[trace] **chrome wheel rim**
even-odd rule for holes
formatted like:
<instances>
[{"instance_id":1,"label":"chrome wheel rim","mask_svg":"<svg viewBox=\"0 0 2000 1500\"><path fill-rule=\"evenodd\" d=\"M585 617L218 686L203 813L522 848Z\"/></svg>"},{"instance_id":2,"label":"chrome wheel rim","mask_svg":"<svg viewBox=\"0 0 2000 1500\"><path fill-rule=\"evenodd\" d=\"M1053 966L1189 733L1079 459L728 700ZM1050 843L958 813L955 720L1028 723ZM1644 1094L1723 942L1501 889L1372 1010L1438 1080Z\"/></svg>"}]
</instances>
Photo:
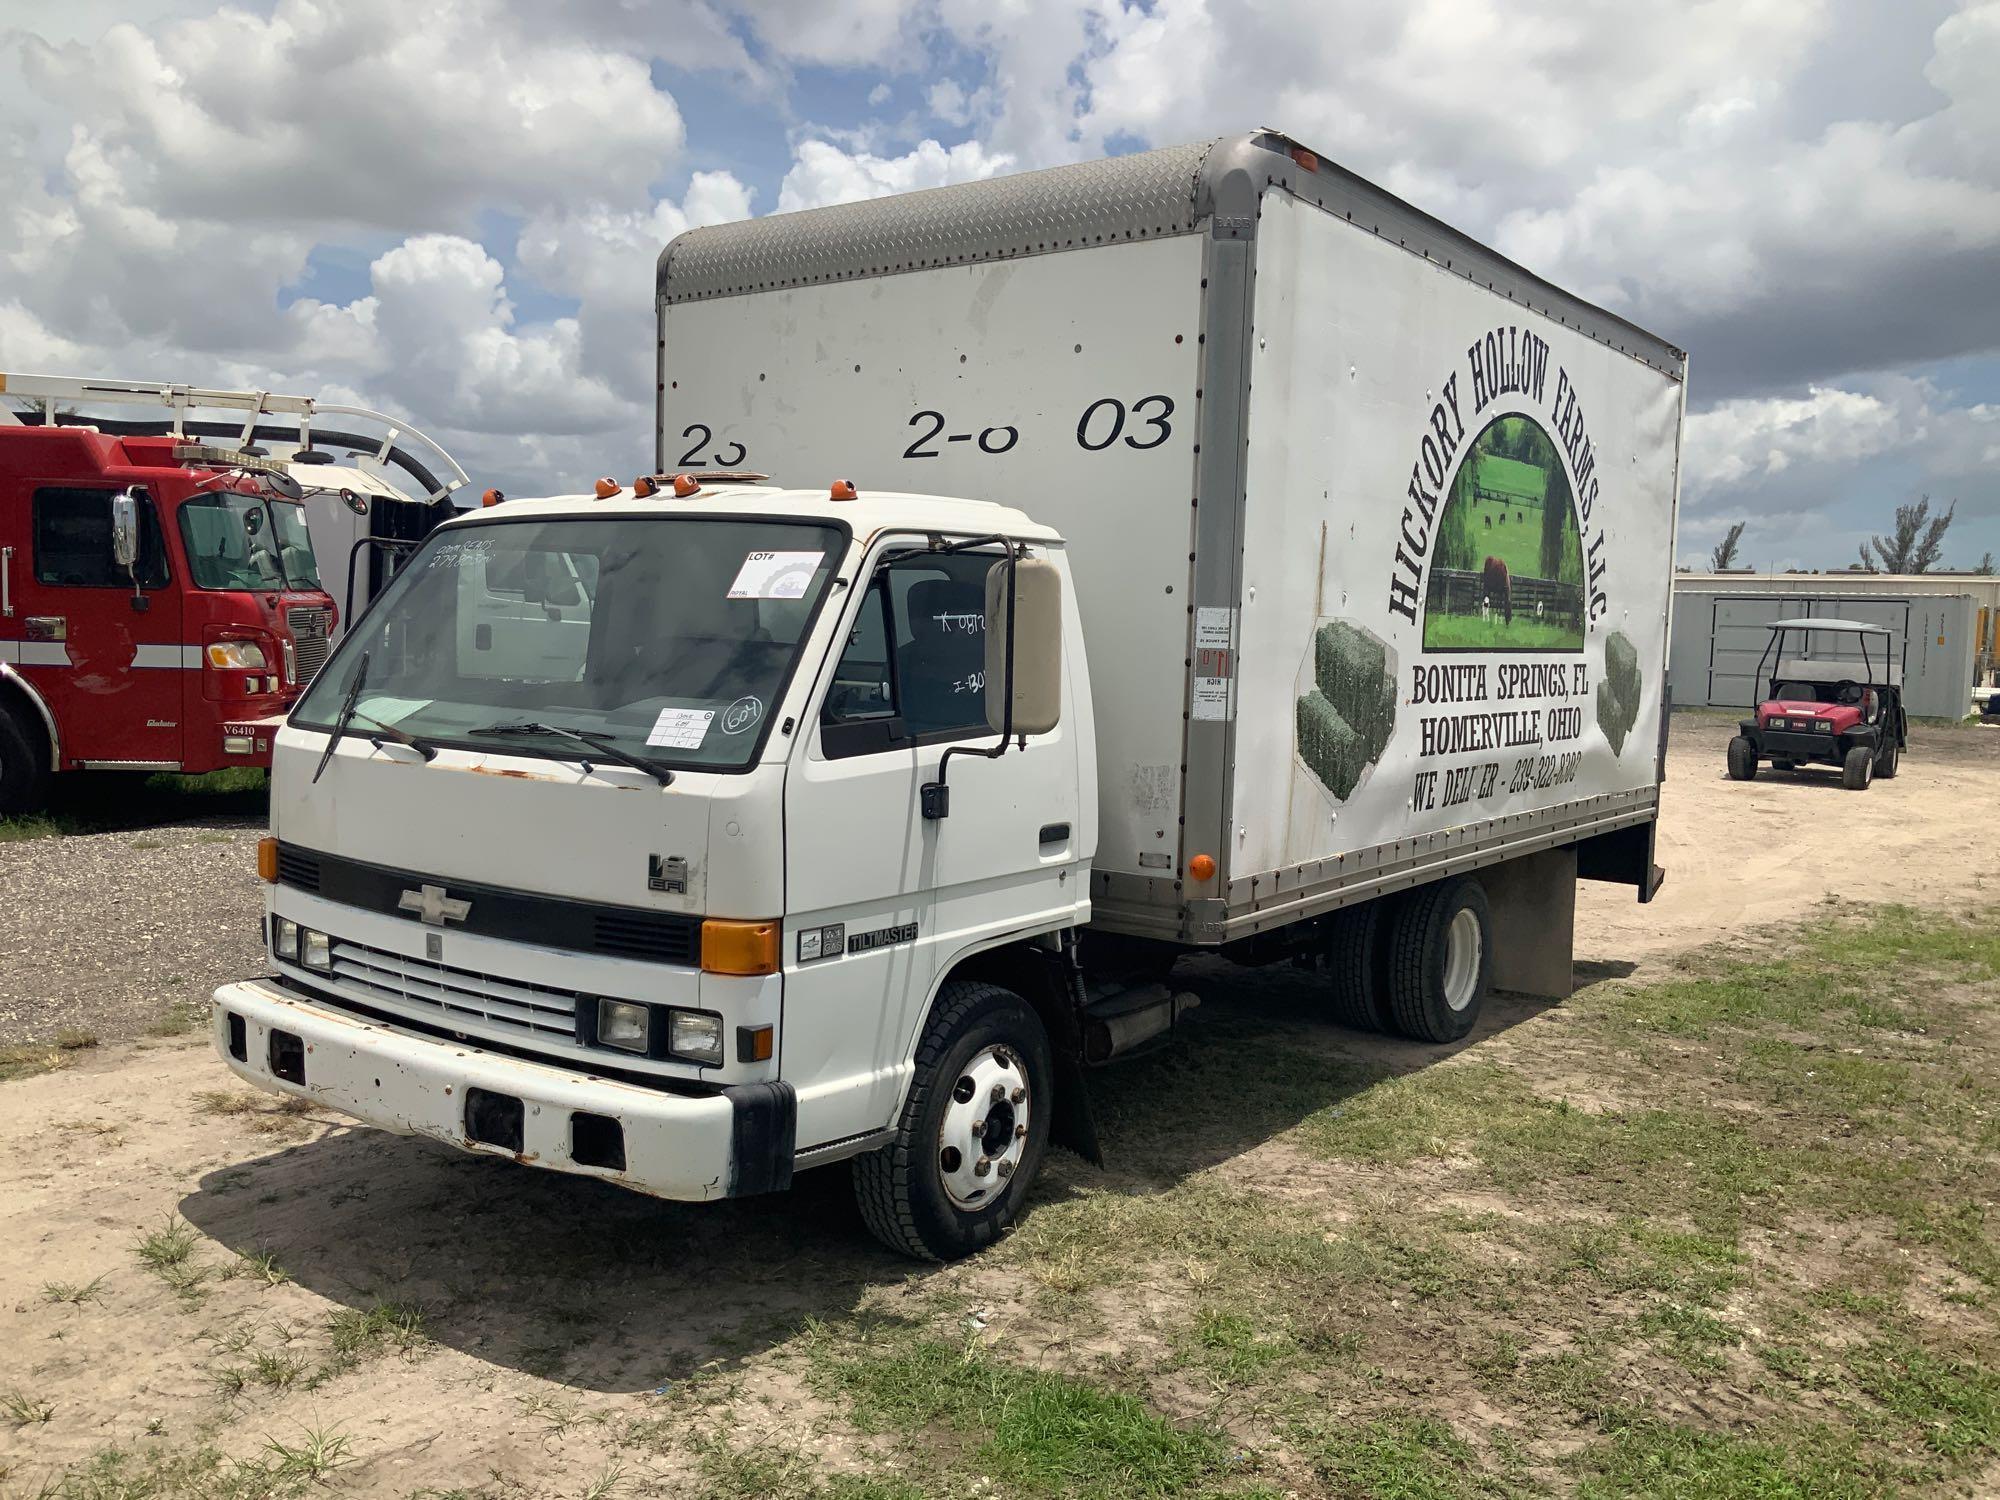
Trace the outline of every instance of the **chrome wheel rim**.
<instances>
[{"instance_id":1,"label":"chrome wheel rim","mask_svg":"<svg viewBox=\"0 0 2000 1500\"><path fill-rule=\"evenodd\" d=\"M1472 1003L1477 990L1483 947L1483 938L1476 913L1467 907L1454 915L1446 931L1443 987L1446 1003L1453 1012L1462 1012Z\"/></svg>"},{"instance_id":2,"label":"chrome wheel rim","mask_svg":"<svg viewBox=\"0 0 2000 1500\"><path fill-rule=\"evenodd\" d=\"M958 1208L971 1210L985 1207L1003 1195L1026 1151L1034 1102L1025 1071L1013 1050L997 1044L986 1047L966 1061L952 1082L936 1145L935 1160L947 1196Z\"/></svg>"}]
</instances>

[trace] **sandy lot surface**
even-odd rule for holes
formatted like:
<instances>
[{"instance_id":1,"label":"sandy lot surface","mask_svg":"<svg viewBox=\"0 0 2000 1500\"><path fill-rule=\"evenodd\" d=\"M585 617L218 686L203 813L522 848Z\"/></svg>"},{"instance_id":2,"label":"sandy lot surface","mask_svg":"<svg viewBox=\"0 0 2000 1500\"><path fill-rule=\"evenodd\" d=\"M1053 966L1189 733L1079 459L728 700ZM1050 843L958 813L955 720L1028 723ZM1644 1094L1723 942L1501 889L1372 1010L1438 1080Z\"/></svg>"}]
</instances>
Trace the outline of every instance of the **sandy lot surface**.
<instances>
[{"instance_id":1,"label":"sandy lot surface","mask_svg":"<svg viewBox=\"0 0 2000 1500\"><path fill-rule=\"evenodd\" d=\"M351 1438L341 1493L402 1495L459 1489L508 1496L584 1494L595 1476L620 1472L607 1494L674 1493L694 1462L685 1446L634 1451L613 1441L656 1419L671 1428L689 1391L733 1384L735 1440L814 1450L832 1471L861 1436L828 1431L814 1393L762 1358L806 1317L843 1318L874 1297L922 1299L944 1289L1006 1304L1014 1290L971 1265L918 1274L865 1239L839 1169L806 1174L791 1195L699 1208L664 1203L299 1113L238 1088L199 1038L103 1046L65 1070L0 1086L0 1385L54 1409L49 1421L0 1422L0 1493L25 1492L103 1448L180 1453L205 1444L246 1459L319 1428ZM1585 887L1578 948L1587 976L1622 975L1670 953L1803 912L1826 896L1922 903L1957 901L2000 874L2000 731L1933 730L1915 741L1898 780L1852 795L1823 773L1731 784L1721 775L1727 722L1684 716L1676 722L1663 831L1669 884L1650 908L1615 887ZM1106 1188L1143 1194L1227 1160L1243 1183L1283 1171L1285 1112L1249 1105L1238 1119L1174 1138L1170 1103L1125 1095L1109 1121L1110 1171L1053 1157L1042 1197ZM1244 1014L1296 1028L1308 1050L1412 1071L1440 1052L1344 1032L1313 1018L1313 978L1290 970L1237 971L1204 962L1193 981L1207 996L1198 1024L1239 1027ZM1562 1027L1563 1010L1500 997L1465 1048L1525 1044L1534 1027ZM177 1219L193 1227L182 1258L162 1271L142 1264L139 1241ZM206 919L230 904L244 930L255 922L254 891L223 877L203 884ZM0 849L0 864L61 849L54 842ZM248 851L200 845L181 857L235 857Z\"/></svg>"}]
</instances>

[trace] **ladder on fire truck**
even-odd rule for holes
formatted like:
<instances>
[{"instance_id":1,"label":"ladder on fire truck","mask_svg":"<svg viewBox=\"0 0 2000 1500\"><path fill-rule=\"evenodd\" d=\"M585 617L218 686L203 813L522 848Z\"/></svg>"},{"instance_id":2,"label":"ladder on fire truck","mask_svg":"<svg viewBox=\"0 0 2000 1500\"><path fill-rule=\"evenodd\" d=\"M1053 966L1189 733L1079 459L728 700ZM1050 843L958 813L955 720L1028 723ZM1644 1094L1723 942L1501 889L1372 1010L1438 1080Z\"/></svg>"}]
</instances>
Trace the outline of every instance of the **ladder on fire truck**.
<instances>
[{"instance_id":1,"label":"ladder on fire truck","mask_svg":"<svg viewBox=\"0 0 2000 1500\"><path fill-rule=\"evenodd\" d=\"M264 443L282 444L294 450L282 457L292 464L328 464L337 461L326 447L340 448L381 468L400 468L421 490L424 503L439 502L471 480L439 442L407 424L371 409L264 391L237 391L164 383L36 375L0 374L0 398L27 401L40 409L18 412L0 399L0 425L78 425L116 434L199 438L207 441L234 439L233 448L246 457L265 457ZM151 407L164 415L129 420L103 418L62 409L101 405ZM242 421L191 420L191 413L202 410L243 412ZM358 422L380 432L357 432L317 424L321 418ZM268 417L294 418L293 427L265 421Z\"/></svg>"}]
</instances>

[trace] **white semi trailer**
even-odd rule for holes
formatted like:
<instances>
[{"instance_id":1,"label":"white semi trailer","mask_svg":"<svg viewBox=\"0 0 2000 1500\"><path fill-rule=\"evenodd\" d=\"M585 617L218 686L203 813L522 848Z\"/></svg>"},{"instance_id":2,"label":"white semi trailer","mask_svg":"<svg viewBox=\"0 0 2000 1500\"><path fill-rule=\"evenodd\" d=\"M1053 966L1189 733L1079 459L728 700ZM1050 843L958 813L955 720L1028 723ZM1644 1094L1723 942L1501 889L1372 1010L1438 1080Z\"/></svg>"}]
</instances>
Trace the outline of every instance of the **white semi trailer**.
<instances>
[{"instance_id":1,"label":"white semi trailer","mask_svg":"<svg viewBox=\"0 0 2000 1500\"><path fill-rule=\"evenodd\" d=\"M1190 1001L1167 982L1180 954L1319 961L1330 1012L1351 1023L1447 1043L1471 1030L1488 986L1567 994L1576 879L1622 881L1652 896L1684 358L1676 348L1552 286L1278 134L1263 134L684 234L660 259L660 473L610 495L505 503L441 527L342 646L279 738L267 876L271 975L217 991L216 1045L239 1075L386 1126L682 1199L779 1190L797 1169L849 1158L869 1226L899 1251L948 1258L987 1243L1012 1221L1049 1143L1094 1153L1085 1071L1169 1030ZM742 482L752 464L800 487Z\"/></svg>"}]
</instances>

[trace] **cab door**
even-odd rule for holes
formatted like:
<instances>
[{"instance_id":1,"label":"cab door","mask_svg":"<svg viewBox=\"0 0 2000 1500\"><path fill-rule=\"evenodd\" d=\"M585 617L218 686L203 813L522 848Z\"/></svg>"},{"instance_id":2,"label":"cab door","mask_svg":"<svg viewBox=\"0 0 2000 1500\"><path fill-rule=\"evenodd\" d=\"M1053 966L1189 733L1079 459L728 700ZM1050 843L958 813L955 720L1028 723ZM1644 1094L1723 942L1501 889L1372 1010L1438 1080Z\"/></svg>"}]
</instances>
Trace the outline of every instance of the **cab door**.
<instances>
[{"instance_id":1,"label":"cab door","mask_svg":"<svg viewBox=\"0 0 2000 1500\"><path fill-rule=\"evenodd\" d=\"M786 787L787 880L783 1073L799 1091L798 1141L801 1148L864 1133L888 1123L902 1096L910 1045L939 976L958 957L1032 927L1064 925L1087 907L1087 871L1079 820L1076 735L1067 707L1062 725L994 759L955 755L949 766L950 806L946 818L926 820L922 794L949 747L989 747L997 741L984 713L985 580L997 552L933 553L898 542L873 570L847 618L845 636L810 733L802 736Z\"/></svg>"},{"instance_id":2,"label":"cab door","mask_svg":"<svg viewBox=\"0 0 2000 1500\"><path fill-rule=\"evenodd\" d=\"M46 701L60 728L65 764L178 770L184 759L182 686L186 671L199 671L199 647L189 651L182 643L181 599L174 582L158 510L151 496L139 489L140 549L133 576L117 566L112 552L111 499L120 487L31 482L24 509L28 520L25 554L12 556L9 590L15 614L5 624L19 634L9 658Z\"/></svg>"}]
</instances>

